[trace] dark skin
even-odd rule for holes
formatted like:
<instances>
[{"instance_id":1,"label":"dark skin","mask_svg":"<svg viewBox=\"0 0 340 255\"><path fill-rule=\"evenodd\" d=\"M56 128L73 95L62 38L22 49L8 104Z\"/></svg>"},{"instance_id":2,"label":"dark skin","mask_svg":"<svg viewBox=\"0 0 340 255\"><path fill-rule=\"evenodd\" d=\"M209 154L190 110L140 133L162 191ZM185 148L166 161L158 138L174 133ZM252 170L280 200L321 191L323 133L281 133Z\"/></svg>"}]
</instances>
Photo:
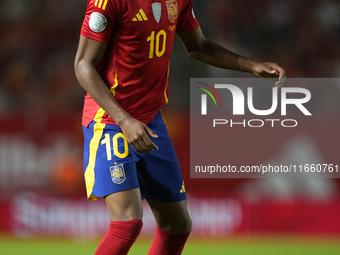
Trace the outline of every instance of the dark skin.
<instances>
[{"instance_id":1,"label":"dark skin","mask_svg":"<svg viewBox=\"0 0 340 255\"><path fill-rule=\"evenodd\" d=\"M252 73L259 77L264 78L277 78L275 85L278 89L283 85L285 78L285 70L278 65L274 63L267 62L261 63L238 55L224 48L218 44L205 38L200 27L195 31L190 33L182 34L178 35L187 51L190 57L191 57L206 63L220 68L233 70Z\"/></svg>"},{"instance_id":2,"label":"dark skin","mask_svg":"<svg viewBox=\"0 0 340 255\"><path fill-rule=\"evenodd\" d=\"M157 145L151 141L149 137L157 138L157 135L143 123L133 118L119 105L98 73L96 67L102 58L108 44L85 38L87 37L81 36L75 61L75 67L76 75L80 84L88 93L113 119L122 130L127 140L137 152L144 153L154 150L158 150ZM240 56L205 38L200 27L192 32L178 35L189 55L191 57L217 67L234 70L252 73L262 78L277 78L275 85L278 89L283 85L285 78L285 73L284 69L274 63L266 62L262 63ZM186 200L173 203L168 203L148 200L158 225L161 229L175 233L188 233L191 229L191 220L187 211ZM109 211L111 221L123 221L142 218L142 209L141 198L139 189L134 189L112 194L105 198Z\"/></svg>"},{"instance_id":3,"label":"dark skin","mask_svg":"<svg viewBox=\"0 0 340 255\"><path fill-rule=\"evenodd\" d=\"M130 116L118 103L114 98L96 70L96 67L102 58L106 48L107 44L86 38L87 37L81 36L75 62L75 67L77 78L81 85L91 96L114 120L122 130L127 140L135 150L141 153L145 153L159 148L149 139L148 135L156 139L157 135L144 124ZM282 86L285 78L285 71L281 67L274 63L260 63L238 55L231 52L219 45L205 38L200 28L191 33L179 34L181 40L188 53L191 57L217 67L234 70L253 73L258 76L264 78L277 78L275 85L278 88Z\"/></svg>"}]
</instances>

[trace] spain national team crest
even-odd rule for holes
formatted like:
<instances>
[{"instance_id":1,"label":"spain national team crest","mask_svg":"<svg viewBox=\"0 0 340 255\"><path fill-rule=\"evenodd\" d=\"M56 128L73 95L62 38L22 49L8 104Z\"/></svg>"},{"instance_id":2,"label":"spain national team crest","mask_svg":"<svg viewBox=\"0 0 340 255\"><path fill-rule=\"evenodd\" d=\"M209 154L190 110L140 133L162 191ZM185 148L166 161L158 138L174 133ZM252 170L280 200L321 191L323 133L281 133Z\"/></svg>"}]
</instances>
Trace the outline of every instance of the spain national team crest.
<instances>
[{"instance_id":1,"label":"spain national team crest","mask_svg":"<svg viewBox=\"0 0 340 255\"><path fill-rule=\"evenodd\" d=\"M120 165L112 166L110 169L112 180L114 183L119 184L123 183L125 181L126 177L123 165L121 163Z\"/></svg>"},{"instance_id":2,"label":"spain national team crest","mask_svg":"<svg viewBox=\"0 0 340 255\"><path fill-rule=\"evenodd\" d=\"M167 10L169 19L173 24L177 19L178 15L178 8L177 1L175 0L168 0L170 1L166 1Z\"/></svg>"}]
</instances>

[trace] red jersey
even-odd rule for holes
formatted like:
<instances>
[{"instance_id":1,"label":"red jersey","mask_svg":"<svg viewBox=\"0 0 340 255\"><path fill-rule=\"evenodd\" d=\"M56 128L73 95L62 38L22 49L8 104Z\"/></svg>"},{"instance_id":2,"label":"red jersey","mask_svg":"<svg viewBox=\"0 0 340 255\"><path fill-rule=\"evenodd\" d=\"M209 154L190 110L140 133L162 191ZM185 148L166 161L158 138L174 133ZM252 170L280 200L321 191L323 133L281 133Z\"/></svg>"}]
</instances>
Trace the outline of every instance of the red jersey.
<instances>
[{"instance_id":1,"label":"red jersey","mask_svg":"<svg viewBox=\"0 0 340 255\"><path fill-rule=\"evenodd\" d=\"M106 51L97 68L98 72L119 104L133 117L146 124L150 122L156 114L168 101L168 77L170 56L175 33L183 33L195 31L199 26L192 9L192 0L89 0L81 32L83 36L95 40L108 43ZM112 118L92 99L90 95L86 95L84 107L82 124L87 127L92 120L109 124L115 124Z\"/></svg>"}]
</instances>

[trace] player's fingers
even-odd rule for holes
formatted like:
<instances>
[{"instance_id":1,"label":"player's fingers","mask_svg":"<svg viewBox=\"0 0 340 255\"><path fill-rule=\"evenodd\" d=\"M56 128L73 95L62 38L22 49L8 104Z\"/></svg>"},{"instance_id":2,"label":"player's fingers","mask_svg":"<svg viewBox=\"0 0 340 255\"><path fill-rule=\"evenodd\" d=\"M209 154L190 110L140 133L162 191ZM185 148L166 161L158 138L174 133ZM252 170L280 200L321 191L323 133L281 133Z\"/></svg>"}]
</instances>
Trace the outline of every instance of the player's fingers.
<instances>
[{"instance_id":1,"label":"player's fingers","mask_svg":"<svg viewBox=\"0 0 340 255\"><path fill-rule=\"evenodd\" d=\"M130 143L135 150L136 151L140 153L143 153L143 150L139 143L136 141L132 143Z\"/></svg>"},{"instance_id":2,"label":"player's fingers","mask_svg":"<svg viewBox=\"0 0 340 255\"><path fill-rule=\"evenodd\" d=\"M146 153L152 150L145 144L145 143L143 139L143 137L140 137L139 139L135 141L132 145L137 152L142 153Z\"/></svg>"},{"instance_id":3,"label":"player's fingers","mask_svg":"<svg viewBox=\"0 0 340 255\"><path fill-rule=\"evenodd\" d=\"M276 71L279 76L279 78L283 79L285 76L285 70L279 66L275 64L273 64L272 67L272 69L276 70Z\"/></svg>"},{"instance_id":4,"label":"player's fingers","mask_svg":"<svg viewBox=\"0 0 340 255\"><path fill-rule=\"evenodd\" d=\"M144 136L143 139L144 142L150 150L158 150L158 146L153 143L148 136Z\"/></svg>"},{"instance_id":5,"label":"player's fingers","mask_svg":"<svg viewBox=\"0 0 340 255\"><path fill-rule=\"evenodd\" d=\"M266 64L264 65L263 66L263 71L266 72L270 74L277 74L277 71L270 66L272 65Z\"/></svg>"},{"instance_id":6,"label":"player's fingers","mask_svg":"<svg viewBox=\"0 0 340 255\"><path fill-rule=\"evenodd\" d=\"M279 88L283 86L284 82L285 82L286 76L283 77L278 79L279 80L275 83L275 87Z\"/></svg>"},{"instance_id":7,"label":"player's fingers","mask_svg":"<svg viewBox=\"0 0 340 255\"><path fill-rule=\"evenodd\" d=\"M158 135L151 130L148 126L144 124L145 125L143 125L148 135L149 135L154 138L158 138Z\"/></svg>"},{"instance_id":8,"label":"player's fingers","mask_svg":"<svg viewBox=\"0 0 340 255\"><path fill-rule=\"evenodd\" d=\"M141 149L141 153L146 153L150 151L155 150L144 141L147 139L149 139L145 133L145 136L142 136L139 141L139 145Z\"/></svg>"},{"instance_id":9,"label":"player's fingers","mask_svg":"<svg viewBox=\"0 0 340 255\"><path fill-rule=\"evenodd\" d=\"M145 135L140 137L136 140L134 142L130 143L135 150L139 153L145 153L149 152L153 150L157 150L158 148L157 146L152 143L147 135L145 133ZM146 139L146 143L145 141Z\"/></svg>"},{"instance_id":10,"label":"player's fingers","mask_svg":"<svg viewBox=\"0 0 340 255\"><path fill-rule=\"evenodd\" d=\"M278 80L275 85L278 89L279 88L284 84L286 78L285 74L285 70L279 66L275 65L273 65L273 69L274 67L277 71L279 76Z\"/></svg>"}]
</instances>

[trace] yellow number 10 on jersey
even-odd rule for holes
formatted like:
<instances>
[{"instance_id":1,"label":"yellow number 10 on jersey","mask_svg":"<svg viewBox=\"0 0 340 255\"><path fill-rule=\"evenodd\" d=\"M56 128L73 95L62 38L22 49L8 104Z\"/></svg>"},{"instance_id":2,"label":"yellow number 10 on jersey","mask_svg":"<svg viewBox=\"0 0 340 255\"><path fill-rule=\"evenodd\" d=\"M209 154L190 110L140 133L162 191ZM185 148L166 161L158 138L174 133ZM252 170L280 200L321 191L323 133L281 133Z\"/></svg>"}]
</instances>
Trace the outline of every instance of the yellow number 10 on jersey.
<instances>
[{"instance_id":1,"label":"yellow number 10 on jersey","mask_svg":"<svg viewBox=\"0 0 340 255\"><path fill-rule=\"evenodd\" d=\"M150 42L150 46L149 57L150 59L154 57L154 50L155 52L157 57L161 57L165 52L166 48L166 39L167 35L165 31L164 30L160 30L155 37L155 31L152 31L150 36L147 38L147 42ZM161 46L160 44L160 37L162 36L163 42Z\"/></svg>"},{"instance_id":2,"label":"yellow number 10 on jersey","mask_svg":"<svg viewBox=\"0 0 340 255\"><path fill-rule=\"evenodd\" d=\"M114 155L118 157L119 158L125 158L129 153L128 143L125 137L122 133L117 133L112 139L113 145L113 149ZM105 134L105 138L101 141L101 145L106 145L107 159L108 161L112 160L111 147L111 143L110 136L109 134ZM118 147L118 138L122 138L124 142L124 152L122 153L119 152Z\"/></svg>"}]
</instances>

